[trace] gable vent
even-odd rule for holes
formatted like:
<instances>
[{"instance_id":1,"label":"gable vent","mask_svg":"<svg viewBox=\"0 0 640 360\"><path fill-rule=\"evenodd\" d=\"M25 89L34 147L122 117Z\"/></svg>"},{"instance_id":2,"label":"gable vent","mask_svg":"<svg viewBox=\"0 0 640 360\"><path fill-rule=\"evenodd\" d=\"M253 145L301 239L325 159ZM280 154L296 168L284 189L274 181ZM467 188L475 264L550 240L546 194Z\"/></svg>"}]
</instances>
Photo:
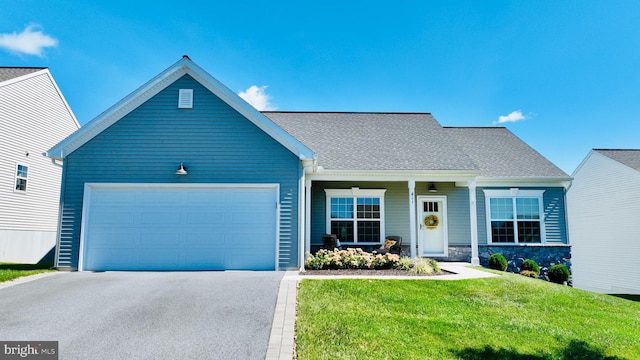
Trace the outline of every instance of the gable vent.
<instances>
[{"instance_id":1,"label":"gable vent","mask_svg":"<svg viewBox=\"0 0 640 360\"><path fill-rule=\"evenodd\" d=\"M193 89L179 89L178 109L179 108L183 108L187 109L193 108Z\"/></svg>"}]
</instances>

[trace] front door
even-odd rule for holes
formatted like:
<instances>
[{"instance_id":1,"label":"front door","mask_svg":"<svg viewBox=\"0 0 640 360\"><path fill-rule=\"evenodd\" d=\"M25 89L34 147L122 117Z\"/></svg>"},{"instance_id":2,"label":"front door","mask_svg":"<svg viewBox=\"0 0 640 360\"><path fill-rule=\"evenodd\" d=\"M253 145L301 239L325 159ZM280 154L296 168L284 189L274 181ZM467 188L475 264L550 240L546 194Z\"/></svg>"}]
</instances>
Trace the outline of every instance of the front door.
<instances>
[{"instance_id":1,"label":"front door","mask_svg":"<svg viewBox=\"0 0 640 360\"><path fill-rule=\"evenodd\" d=\"M419 242L419 255L426 257L439 257L448 256L447 221L446 196L419 196L417 203L418 207L417 212L418 216Z\"/></svg>"}]
</instances>

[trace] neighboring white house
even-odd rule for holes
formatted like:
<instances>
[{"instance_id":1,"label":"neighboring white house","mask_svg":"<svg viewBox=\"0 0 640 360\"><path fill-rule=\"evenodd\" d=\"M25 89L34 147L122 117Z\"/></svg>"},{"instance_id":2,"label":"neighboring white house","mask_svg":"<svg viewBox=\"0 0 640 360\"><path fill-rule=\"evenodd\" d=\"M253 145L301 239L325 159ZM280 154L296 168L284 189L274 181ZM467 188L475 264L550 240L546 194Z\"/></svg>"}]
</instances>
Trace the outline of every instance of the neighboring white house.
<instances>
[{"instance_id":1,"label":"neighboring white house","mask_svg":"<svg viewBox=\"0 0 640 360\"><path fill-rule=\"evenodd\" d=\"M640 271L638 271L638 262L640 254L640 150L615 150L593 149L573 174L574 180L567 197L570 240L572 244L572 273L573 285L577 288L611 294L640 294Z\"/></svg>"},{"instance_id":2,"label":"neighboring white house","mask_svg":"<svg viewBox=\"0 0 640 360\"><path fill-rule=\"evenodd\" d=\"M79 124L47 68L0 67L0 262L37 263L49 254L53 260L52 253L56 240L62 167L44 155L48 149L78 129Z\"/></svg>"}]
</instances>

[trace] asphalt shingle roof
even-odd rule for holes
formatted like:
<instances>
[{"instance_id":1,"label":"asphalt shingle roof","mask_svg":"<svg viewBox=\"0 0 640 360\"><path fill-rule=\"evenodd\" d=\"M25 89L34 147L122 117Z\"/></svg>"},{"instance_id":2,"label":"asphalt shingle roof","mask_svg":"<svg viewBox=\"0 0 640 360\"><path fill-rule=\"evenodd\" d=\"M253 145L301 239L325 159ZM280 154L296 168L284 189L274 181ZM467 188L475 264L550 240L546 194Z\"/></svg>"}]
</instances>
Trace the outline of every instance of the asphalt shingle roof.
<instances>
[{"instance_id":1,"label":"asphalt shingle roof","mask_svg":"<svg viewBox=\"0 0 640 360\"><path fill-rule=\"evenodd\" d=\"M465 170L489 177L532 177L569 178L565 173L505 128L472 128L442 127L429 113L342 113L320 112L262 112L269 118L316 153L318 157L318 164L326 169L339 170L442 170Z\"/></svg>"},{"instance_id":2,"label":"asphalt shingle roof","mask_svg":"<svg viewBox=\"0 0 640 360\"><path fill-rule=\"evenodd\" d=\"M522 177L543 178L547 177L568 178L568 175L504 127L483 127L477 128L455 127L447 127L446 130L462 149L465 153L469 155L478 166L481 176L492 177Z\"/></svg>"},{"instance_id":3,"label":"asphalt shingle roof","mask_svg":"<svg viewBox=\"0 0 640 360\"><path fill-rule=\"evenodd\" d=\"M15 78L34 72L44 69L45 68L37 68L15 67L0 67L0 82L2 82Z\"/></svg>"},{"instance_id":4,"label":"asphalt shingle roof","mask_svg":"<svg viewBox=\"0 0 640 360\"><path fill-rule=\"evenodd\" d=\"M610 158L634 169L640 171L640 149L594 149L594 151L598 152Z\"/></svg>"},{"instance_id":5,"label":"asphalt shingle roof","mask_svg":"<svg viewBox=\"0 0 640 360\"><path fill-rule=\"evenodd\" d=\"M429 114L389 113L317 113L295 112L264 112L265 115L312 150L318 155L318 164L326 169L339 170L476 170L476 164L456 146L452 146L447 134L436 120Z\"/></svg>"}]
</instances>

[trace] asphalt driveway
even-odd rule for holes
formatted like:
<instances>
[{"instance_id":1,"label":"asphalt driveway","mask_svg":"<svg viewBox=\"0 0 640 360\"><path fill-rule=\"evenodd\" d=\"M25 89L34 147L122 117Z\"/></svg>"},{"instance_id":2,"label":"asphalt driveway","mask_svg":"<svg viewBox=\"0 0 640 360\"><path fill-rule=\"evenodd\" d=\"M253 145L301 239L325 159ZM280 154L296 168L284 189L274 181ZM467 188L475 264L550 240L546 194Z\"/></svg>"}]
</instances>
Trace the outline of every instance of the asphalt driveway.
<instances>
[{"instance_id":1,"label":"asphalt driveway","mask_svg":"<svg viewBox=\"0 0 640 360\"><path fill-rule=\"evenodd\" d=\"M76 272L58 274L0 290L0 340L59 341L59 359L265 359L280 280L285 272L106 272L102 273Z\"/></svg>"}]
</instances>

